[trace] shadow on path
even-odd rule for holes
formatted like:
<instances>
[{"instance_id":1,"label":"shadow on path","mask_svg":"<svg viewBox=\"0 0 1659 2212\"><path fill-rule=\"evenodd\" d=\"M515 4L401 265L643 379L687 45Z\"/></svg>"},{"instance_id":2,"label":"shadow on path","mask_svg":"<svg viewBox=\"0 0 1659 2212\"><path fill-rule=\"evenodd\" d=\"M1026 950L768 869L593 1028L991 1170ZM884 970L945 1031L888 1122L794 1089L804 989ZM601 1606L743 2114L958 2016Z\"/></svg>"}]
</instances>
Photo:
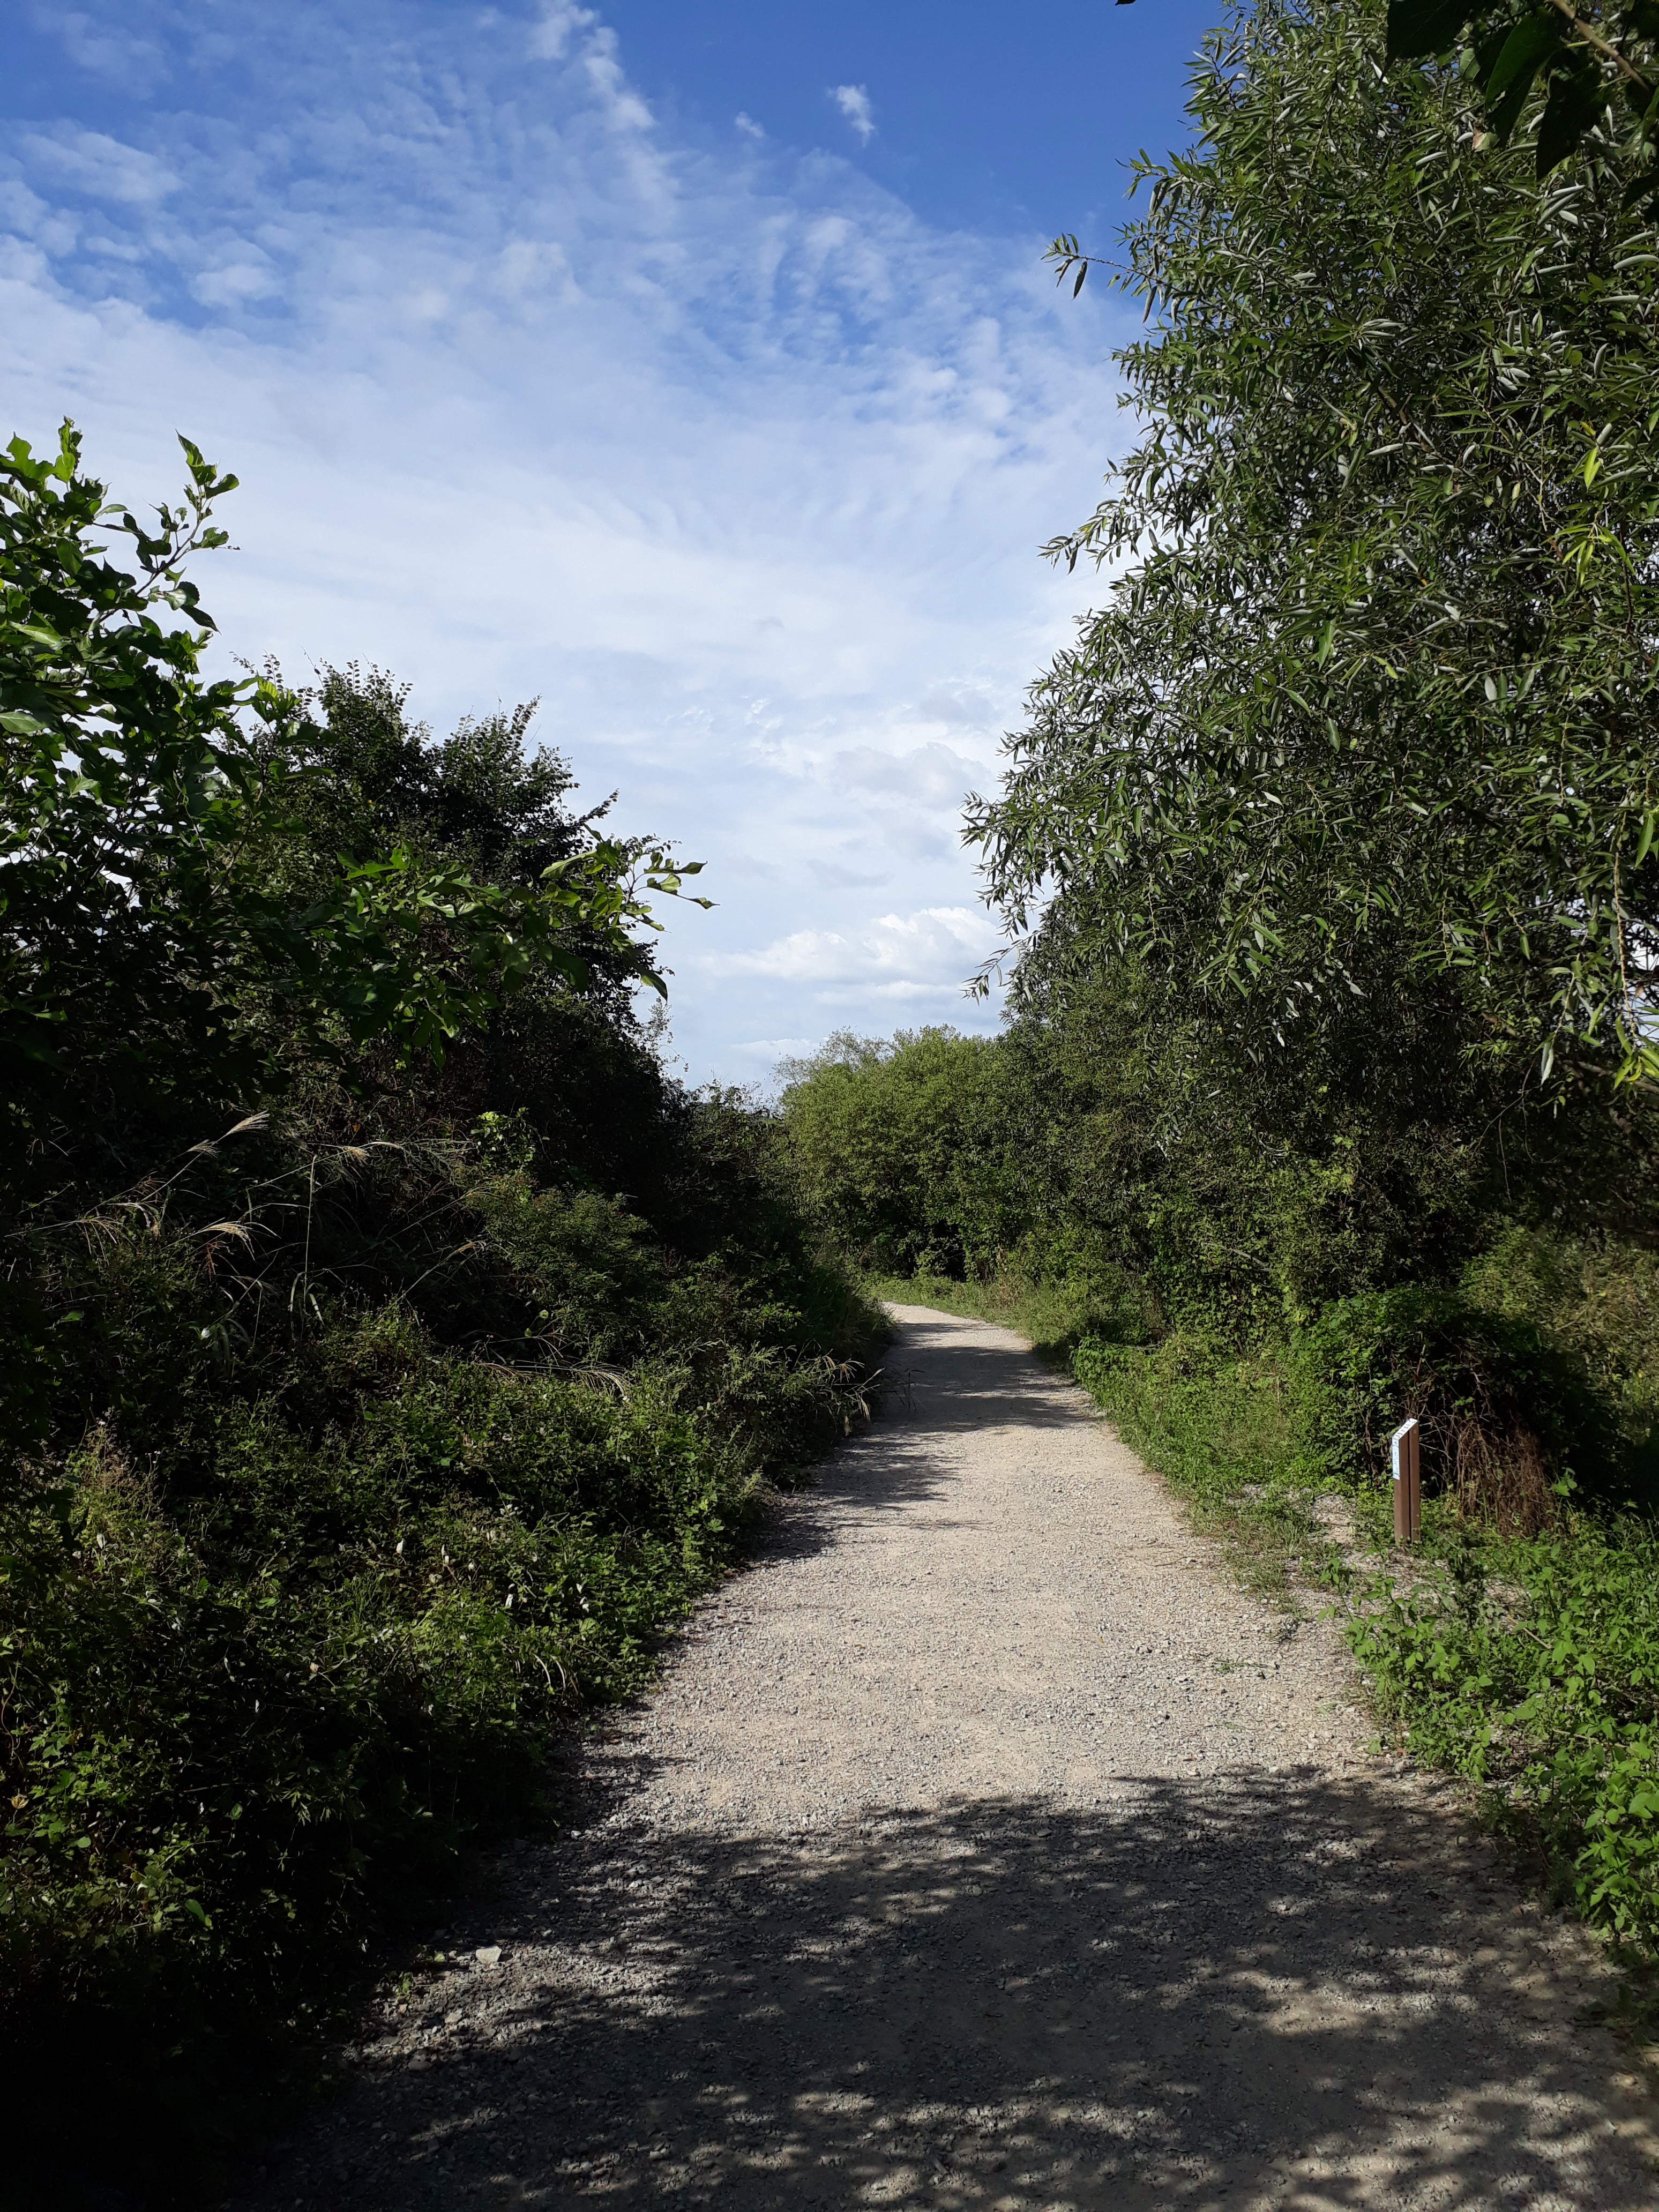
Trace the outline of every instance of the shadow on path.
<instances>
[{"instance_id":1,"label":"shadow on path","mask_svg":"<svg viewBox=\"0 0 1659 2212\"><path fill-rule=\"evenodd\" d=\"M1647 2205L1651 2187L1587 2095L1608 2063L1601 2031L1577 2029L1558 1989L1527 1993L1540 1939L1479 1851L1449 1855L1445 1814L1375 1783L1309 1776L1134 1784L1125 1802L1083 1812L1017 1801L958 1804L925 1816L893 1811L837 1838L750 1839L614 1826L516 1855L492 1927L506 1966L474 1976L479 2015L437 2022L426 2059L366 2074L333 2134L358 2154L287 2177L280 2200L364 2212L458 2203L1076 2207L1364 2206Z\"/></svg>"},{"instance_id":2,"label":"shadow on path","mask_svg":"<svg viewBox=\"0 0 1659 2212\"><path fill-rule=\"evenodd\" d=\"M894 1421L942 1435L1012 1426L1036 1431L1069 1427L1099 1418L1081 1389L1046 1364L1008 1332L993 1324L965 1324L982 1340L965 1343L963 1318L921 1309L902 1308L902 1327L886 1358L886 1412ZM994 1329L1005 1341L988 1344L981 1340Z\"/></svg>"},{"instance_id":3,"label":"shadow on path","mask_svg":"<svg viewBox=\"0 0 1659 2212\"><path fill-rule=\"evenodd\" d=\"M1046 1432L1093 1427L1102 1418L1079 1387L1048 1370L1017 1341L988 1346L954 1342L947 1331L963 1328L956 1316L929 1316L906 1323L893 1348L875 1419L814 1468L806 1487L788 1495L757 1536L745 1565L762 1567L773 1559L807 1558L842 1540L846 1509L880 1513L939 1502L956 1472L952 1457L955 1438L1001 1428L1030 1431L1036 1450ZM951 1527L954 1521L935 1521L917 1526Z\"/></svg>"}]
</instances>

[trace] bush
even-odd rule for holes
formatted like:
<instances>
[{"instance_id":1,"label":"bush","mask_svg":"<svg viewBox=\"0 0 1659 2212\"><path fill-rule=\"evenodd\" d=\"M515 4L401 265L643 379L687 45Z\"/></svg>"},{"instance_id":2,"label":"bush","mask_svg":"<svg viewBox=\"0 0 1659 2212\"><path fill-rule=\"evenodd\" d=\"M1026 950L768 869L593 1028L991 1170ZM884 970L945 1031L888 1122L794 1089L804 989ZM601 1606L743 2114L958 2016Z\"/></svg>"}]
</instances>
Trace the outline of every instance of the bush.
<instances>
[{"instance_id":1,"label":"bush","mask_svg":"<svg viewBox=\"0 0 1659 2212\"><path fill-rule=\"evenodd\" d=\"M641 1368L616 1390L445 1357L395 1308L327 1328L258 1397L216 1407L207 1468L134 1466L111 1427L28 1486L8 1517L6 1964L16 1986L71 1996L216 1971L265 1980L273 1996L377 1930L470 1831L536 1804L547 1746L586 1699L616 1698L639 1681L653 1632L732 1559L752 1510L760 1455L682 1410L673 1380Z\"/></svg>"},{"instance_id":2,"label":"bush","mask_svg":"<svg viewBox=\"0 0 1659 2212\"><path fill-rule=\"evenodd\" d=\"M36 1437L0 1501L0 1759L6 1878L0 1901L6 2063L48 2112L93 2050L122 2047L125 2089L141 2103L210 2081L213 2054L342 1988L380 1938L442 1890L468 1841L547 1809L547 1753L586 1708L627 1695L647 1679L659 1633L737 1559L767 1483L787 1482L862 1409L857 1361L876 1319L765 1183L765 1148L733 1133L731 1102L690 1102L662 1133L724 1235L688 1255L613 1198L536 1184L502 1115L471 1142L323 1146L319 1127L265 1128L194 1156L165 1188L25 1239ZM112 2152L135 2108L118 2095L101 2117Z\"/></svg>"},{"instance_id":3,"label":"bush","mask_svg":"<svg viewBox=\"0 0 1659 2212\"><path fill-rule=\"evenodd\" d=\"M1501 1826L1544 1862L1556 1895L1573 1898L1586 1917L1638 1952L1659 1952L1659 1539L1650 1522L1577 1521L1565 1534L1460 1547L1404 1590L1377 1582L1349 1633L1384 1709L1402 1721L1413 1754L1478 1781Z\"/></svg>"},{"instance_id":4,"label":"bush","mask_svg":"<svg viewBox=\"0 0 1659 2212\"><path fill-rule=\"evenodd\" d=\"M1420 1424L1425 1492L1448 1497L1460 1515L1531 1536L1560 1520L1563 1499L1575 1489L1596 1496L1624 1496L1640 1478L1638 1457L1629 1449L1613 1408L1579 1354L1546 1338L1536 1323L1525 1316L1484 1312L1455 1291L1407 1286L1337 1301L1297 1341L1299 1432L1306 1454L1323 1472L1355 1487L1389 1480L1389 1438L1400 1422L1415 1417Z\"/></svg>"},{"instance_id":5,"label":"bush","mask_svg":"<svg viewBox=\"0 0 1659 2212\"><path fill-rule=\"evenodd\" d=\"M1077 1346L1071 1361L1075 1376L1110 1413L1127 1440L1205 1504L1217 1504L1246 1489L1274 1484L1294 1471L1294 1455L1282 1365L1270 1358L1239 1355L1231 1347L1176 1334L1152 1348L1109 1345L1086 1340Z\"/></svg>"}]
</instances>

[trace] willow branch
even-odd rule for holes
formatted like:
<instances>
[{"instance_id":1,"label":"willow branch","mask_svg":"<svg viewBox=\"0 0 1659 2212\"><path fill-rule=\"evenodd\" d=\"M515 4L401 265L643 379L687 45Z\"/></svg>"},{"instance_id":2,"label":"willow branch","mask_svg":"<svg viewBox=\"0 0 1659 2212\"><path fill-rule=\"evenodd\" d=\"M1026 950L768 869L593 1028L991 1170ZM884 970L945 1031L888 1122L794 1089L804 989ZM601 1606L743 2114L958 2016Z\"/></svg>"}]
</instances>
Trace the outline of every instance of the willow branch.
<instances>
[{"instance_id":1,"label":"willow branch","mask_svg":"<svg viewBox=\"0 0 1659 2212\"><path fill-rule=\"evenodd\" d=\"M1609 61L1628 81L1644 93L1651 94L1653 88L1647 79L1613 44L1604 38L1589 24L1577 14L1571 0L1550 0L1550 3L1564 17L1574 36Z\"/></svg>"}]
</instances>

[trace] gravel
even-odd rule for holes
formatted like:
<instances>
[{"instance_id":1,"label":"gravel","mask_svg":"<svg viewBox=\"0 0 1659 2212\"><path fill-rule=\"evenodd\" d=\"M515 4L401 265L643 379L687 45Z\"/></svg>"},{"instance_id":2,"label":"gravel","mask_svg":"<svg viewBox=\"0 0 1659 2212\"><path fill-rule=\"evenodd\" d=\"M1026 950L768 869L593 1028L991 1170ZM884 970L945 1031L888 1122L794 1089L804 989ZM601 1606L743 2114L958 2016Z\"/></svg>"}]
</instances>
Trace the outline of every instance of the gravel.
<instances>
[{"instance_id":1,"label":"gravel","mask_svg":"<svg viewBox=\"0 0 1659 2212\"><path fill-rule=\"evenodd\" d=\"M910 1373L908 1398L837 1452L812 1490L779 1504L754 1563L704 1604L670 1652L663 1687L573 1753L570 1831L502 1854L438 1942L449 1963L372 2009L339 2106L240 2205L373 2212L456 2206L985 2207L1011 2212L1090 2208L1651 2208L1659 2143L1644 2087L1586 2008L1612 1994L1604 1958L1583 1932L1521 1898L1445 1790L1370 1753L1348 1662L1328 1624L1288 1621L1242 1592L1082 1393L1043 1369L1008 1331L902 1306L888 1370Z\"/></svg>"}]
</instances>

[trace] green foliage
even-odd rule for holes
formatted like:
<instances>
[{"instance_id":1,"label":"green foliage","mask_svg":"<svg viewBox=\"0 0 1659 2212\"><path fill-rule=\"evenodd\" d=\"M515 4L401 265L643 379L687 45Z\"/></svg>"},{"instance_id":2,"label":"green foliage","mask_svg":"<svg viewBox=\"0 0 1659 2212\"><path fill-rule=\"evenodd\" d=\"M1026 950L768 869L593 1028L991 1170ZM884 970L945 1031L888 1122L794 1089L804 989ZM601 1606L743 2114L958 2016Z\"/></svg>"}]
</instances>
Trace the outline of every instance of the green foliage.
<instances>
[{"instance_id":1,"label":"green foliage","mask_svg":"<svg viewBox=\"0 0 1659 2212\"><path fill-rule=\"evenodd\" d=\"M1176 1333L1151 1348L1114 1345L1085 1338L1071 1356L1074 1375L1113 1415L1128 1442L1150 1448L1158 1465L1204 1504L1217 1505L1251 1487L1276 1483L1296 1472L1294 1443L1287 1408L1282 1363L1269 1357L1239 1355L1231 1347Z\"/></svg>"},{"instance_id":2,"label":"green foliage","mask_svg":"<svg viewBox=\"0 0 1659 2212\"><path fill-rule=\"evenodd\" d=\"M1456 1291L1407 1287L1337 1301L1297 1340L1300 1417L1305 1444L1316 1465L1352 1485L1381 1484L1389 1475L1388 1438L1401 1420L1417 1418L1437 1486L1472 1514L1532 1534L1560 1518L1559 1501L1571 1494L1654 1503L1651 1422L1631 1421L1577 1348L1551 1337L1531 1318L1482 1310Z\"/></svg>"},{"instance_id":3,"label":"green foliage","mask_svg":"<svg viewBox=\"0 0 1659 2212\"><path fill-rule=\"evenodd\" d=\"M659 1226L591 1188L539 1184L524 1164L518 1111L489 1116L478 1139L380 1139L344 1099L356 1133L260 1125L186 1155L179 1172L63 1225L29 1228L13 1244L32 1301L33 1374L9 1336L5 1386L39 1414L33 1449L10 1455L0 1510L0 1963L10 2076L36 2082L43 2109L100 2038L142 2020L147 2058L122 2077L140 2101L198 2079L228 2033L227 2009L270 2021L339 1987L375 1941L451 1881L467 1840L546 1808L548 1749L587 1707L630 1693L647 1678L659 1632L738 1558L765 1484L784 1482L864 1410L857 1361L876 1324L842 1273L817 1262L743 1109L669 1096L647 1137L699 1203ZM136 2117L118 2097L103 2115L111 2147Z\"/></svg>"},{"instance_id":4,"label":"green foliage","mask_svg":"<svg viewBox=\"0 0 1659 2212\"><path fill-rule=\"evenodd\" d=\"M1364 1092L1361 1070L1338 1071L1296 1109L1273 1084L1244 1073L1194 1022L1173 1024L1134 975L1109 972L1025 984L1011 1027L999 1040L901 1035L886 1047L834 1045L819 1060L793 1065L781 1102L782 1130L803 1201L832 1241L870 1267L991 1276L1060 1286L1117 1335L1135 1338L1177 1324L1242 1340L1295 1323L1353 1286L1449 1273L1471 1248L1499 1168L1553 1197L1570 1186L1582 1207L1598 1202L1595 1179L1578 1168L1564 1118L1510 1116L1507 1133L1485 1128L1432 1062L1416 1085ZM1631 1115L1627 1147L1602 1146L1595 1174L1645 1152L1651 1115Z\"/></svg>"},{"instance_id":5,"label":"green foliage","mask_svg":"<svg viewBox=\"0 0 1659 2212\"><path fill-rule=\"evenodd\" d=\"M1626 157L1634 171L1632 198L1659 192L1659 179L1646 182L1659 131L1659 8L1650 0L1388 0L1384 53L1390 63L1455 54L1460 75L1478 88L1490 132L1506 144L1527 112L1535 87L1545 95L1534 109L1536 173L1540 178L1575 152L1600 159L1608 142L1608 125L1619 113L1627 133ZM1064 240L1068 264L1076 267L1079 290L1087 270L1073 240Z\"/></svg>"},{"instance_id":6,"label":"green foliage","mask_svg":"<svg viewBox=\"0 0 1659 2212\"><path fill-rule=\"evenodd\" d=\"M1544 1854L1558 1891L1574 1898L1589 1918L1639 1951L1659 1951L1659 1539L1646 1522L1577 1525L1568 1542L1555 1538L1457 1547L1404 1590L1380 1581L1351 1626L1351 1639L1384 1708L1402 1720L1413 1753L1480 1782L1499 1817L1523 1844Z\"/></svg>"},{"instance_id":7,"label":"green foliage","mask_svg":"<svg viewBox=\"0 0 1659 2212\"><path fill-rule=\"evenodd\" d=\"M28 1141L23 1117L108 1071L118 1081L141 1078L143 1052L128 1042L131 1027L161 1036L198 1066L229 1057L228 1076L242 1076L228 1010L210 986L242 936L219 894L216 860L236 842L245 798L236 748L225 743L237 696L234 686L201 682L198 657L211 627L181 566L189 552L226 542L210 520L212 501L234 487L187 446L191 481L179 511L163 510L152 533L126 514L118 526L132 541L136 574L100 556L97 539L106 514L104 487L80 471L78 439L66 424L55 459L37 459L16 439L0 464L0 775L3 775L5 886L0 945L0 1044L6 1060L7 1152L15 1155ZM191 627L165 627L176 611ZM75 1051L65 1051L72 1014Z\"/></svg>"},{"instance_id":8,"label":"green foliage","mask_svg":"<svg viewBox=\"0 0 1659 2212\"><path fill-rule=\"evenodd\" d=\"M897 1034L890 1044L839 1033L811 1060L785 1063L782 1109L788 1147L804 1201L835 1243L870 1267L906 1273L935 1266L954 1274L993 1257L1005 1240L999 1104L992 1087L998 1057L988 1042L935 1028Z\"/></svg>"},{"instance_id":9,"label":"green foliage","mask_svg":"<svg viewBox=\"0 0 1659 2212\"><path fill-rule=\"evenodd\" d=\"M382 1140L336 1146L258 1128L189 1158L162 1190L30 1237L23 1246L37 1310L58 1343L40 1455L15 1464L8 1519L6 1792L21 1799L8 1838L11 1911L52 1939L23 1978L89 1972L99 1952L165 1965L168 1942L281 1967L287 1947L252 1913L295 1923L302 1948L362 1918L354 1865L388 1894L400 1855L453 1845L454 1823L535 1793L538 1749L586 1697L617 1695L637 1680L650 1633L732 1556L760 1478L780 1479L844 1425L858 1394L838 1356L868 1320L837 1279L777 1235L791 1218L729 1158L719 1194L728 1234L702 1254L666 1251L645 1221L592 1190L538 1188L522 1167L480 1175L501 1136L427 1150ZM729 1106L694 1105L677 1140L687 1170L707 1175ZM59 1909L88 1929L87 1954L66 1965ZM82 1802L84 1845L51 1808ZM218 1937L188 1914L189 1895L204 1903ZM245 1802L233 1834L226 1793Z\"/></svg>"},{"instance_id":10,"label":"green foliage","mask_svg":"<svg viewBox=\"0 0 1659 2212\"><path fill-rule=\"evenodd\" d=\"M474 860L499 858L477 826L501 806L496 837L522 861L560 788L557 770L525 770L514 751L523 726L467 726L424 783L401 761L443 836L421 848L376 838L387 819L370 812L344 844L319 845L318 768L305 703L269 678L207 683L199 666L213 627L184 568L191 554L224 544L212 504L236 487L182 441L191 477L182 503L146 529L81 469L79 436L67 422L51 462L15 438L0 461L0 1150L4 1189L38 1194L61 1149L105 1133L135 1103L250 1101L303 1062L349 1067L349 1047L389 1037L404 1054L433 1052L536 979L585 984L596 951L611 970L660 986L629 928L656 924L635 886L675 896L692 868L643 845L596 842L568 823L534 874L476 874ZM109 538L131 541L131 570L116 564ZM357 696L337 677L325 690L338 707Z\"/></svg>"},{"instance_id":11,"label":"green foliage","mask_svg":"<svg viewBox=\"0 0 1659 2212\"><path fill-rule=\"evenodd\" d=\"M307 851L319 857L342 853L359 860L398 847L453 853L495 880L533 884L545 867L579 851L586 826L607 811L603 807L578 822L561 805L574 787L574 772L556 753L526 751L535 703L478 720L468 716L447 740L435 742L428 727L407 719L408 689L381 670L326 669L315 691L288 692L276 667L265 672L273 689L289 700L289 717L280 731L255 734L265 757L278 752L300 780L290 801Z\"/></svg>"},{"instance_id":12,"label":"green foliage","mask_svg":"<svg viewBox=\"0 0 1659 2212\"><path fill-rule=\"evenodd\" d=\"M653 1633L736 1554L762 1472L777 1473L842 1425L834 1391L819 1386L793 1403L784 1372L744 1424L722 1419L721 1393L671 1361L639 1359L613 1385L443 1354L407 1308L334 1318L225 1387L209 1342L173 1369L181 1407L170 1424L116 1413L48 1469L24 1475L7 1525L4 1777L9 1801L3 1960L14 1986L118 1993L127 1982L216 1967L285 1990L373 1930L416 1876L439 1870L469 1829L537 1802L543 1753L585 1701L618 1696L640 1681ZM82 1279L82 1298L136 1265L148 1279L110 1322L142 1357L153 1306L193 1305L183 1251L162 1283L153 1256L116 1249Z\"/></svg>"},{"instance_id":13,"label":"green foliage","mask_svg":"<svg viewBox=\"0 0 1659 2212\"><path fill-rule=\"evenodd\" d=\"M1632 1444L1659 1426L1659 1254L1650 1246L1596 1235L1568 1235L1559 1227L1527 1229L1503 1229L1483 1254L1466 1265L1460 1279L1463 1296L1477 1309L1511 1322L1526 1322L1547 1340L1577 1358L1618 1433Z\"/></svg>"},{"instance_id":14,"label":"green foliage","mask_svg":"<svg viewBox=\"0 0 1659 2212\"><path fill-rule=\"evenodd\" d=\"M1385 1055L1391 1034L1435 1029L1449 1059L1506 1073L1509 1097L1569 1060L1589 1073L1658 1070L1650 1030L1659 941L1659 455L1653 408L1659 233L1626 198L1631 161L1620 152L1538 181L1518 150L1475 149L1465 82L1451 65L1380 72L1381 3L1297 7L1270 0L1207 42L1190 106L1201 137L1191 153L1137 168L1150 206L1125 234L1124 287L1145 302L1153 331L1118 356L1140 433L1093 519L1051 550L1121 569L1106 604L1037 685L1002 793L969 809L997 901L1017 931L1048 896L1032 957L1073 966L1132 957L1156 990L1298 1091L1361 1018Z\"/></svg>"},{"instance_id":15,"label":"green foliage","mask_svg":"<svg viewBox=\"0 0 1659 2212\"><path fill-rule=\"evenodd\" d=\"M1439 55L1463 39L1457 58L1460 73L1478 87L1491 133L1503 144L1515 133L1536 86L1545 95L1535 113L1535 170L1540 179L1577 150L1601 159L1610 143L1609 110L1622 111L1632 168L1631 197L1653 198L1659 184L1646 176L1659 134L1659 8L1649 0L1389 0L1386 51L1389 61Z\"/></svg>"}]
</instances>

